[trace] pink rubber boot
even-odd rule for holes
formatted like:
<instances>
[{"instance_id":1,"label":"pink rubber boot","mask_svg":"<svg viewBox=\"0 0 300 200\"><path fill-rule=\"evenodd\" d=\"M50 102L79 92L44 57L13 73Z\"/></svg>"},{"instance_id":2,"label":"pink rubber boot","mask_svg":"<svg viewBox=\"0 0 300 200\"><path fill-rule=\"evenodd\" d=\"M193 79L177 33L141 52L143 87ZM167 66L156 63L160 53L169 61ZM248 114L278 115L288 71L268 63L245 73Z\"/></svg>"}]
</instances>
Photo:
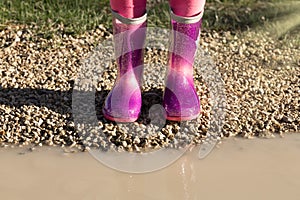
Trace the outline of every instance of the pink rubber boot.
<instances>
[{"instance_id":1,"label":"pink rubber boot","mask_svg":"<svg viewBox=\"0 0 300 200\"><path fill-rule=\"evenodd\" d=\"M140 86L142 77L144 60L143 62L143 51L146 32L146 14L138 18L126 18L113 11L113 25L116 60L118 67L118 75L114 86L106 98L103 110L104 117L112 121L121 122L134 122L139 116L142 103Z\"/></svg>"},{"instance_id":2,"label":"pink rubber boot","mask_svg":"<svg viewBox=\"0 0 300 200\"><path fill-rule=\"evenodd\" d=\"M193 67L194 59L197 48L197 40L199 36L203 12L192 17L184 17L176 15L171 12L172 34L168 67L166 79L166 85L163 97L163 105L166 111L167 117L168 120L179 121L191 120L197 118L200 112L200 102L195 89L193 77Z\"/></svg>"}]
</instances>

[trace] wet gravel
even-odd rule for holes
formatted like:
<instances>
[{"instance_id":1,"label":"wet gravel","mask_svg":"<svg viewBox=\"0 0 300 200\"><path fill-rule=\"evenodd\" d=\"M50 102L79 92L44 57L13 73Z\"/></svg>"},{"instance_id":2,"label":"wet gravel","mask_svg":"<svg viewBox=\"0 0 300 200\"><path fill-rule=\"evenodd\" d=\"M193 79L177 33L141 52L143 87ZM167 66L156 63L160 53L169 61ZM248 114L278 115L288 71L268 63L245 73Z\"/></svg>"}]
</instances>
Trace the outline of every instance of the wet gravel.
<instances>
[{"instance_id":1,"label":"wet gravel","mask_svg":"<svg viewBox=\"0 0 300 200\"><path fill-rule=\"evenodd\" d=\"M195 71L195 80L198 94L202 103L202 113L196 120L182 123L165 121L162 116L163 112L160 106L164 80L164 70L161 66L167 62L167 51L163 49L145 48L145 66L143 93L143 108L141 116L136 123L126 124L117 124L104 119L101 110L104 99L113 85L117 73L115 63L111 62L106 65L103 74L95 78L96 110L92 111L97 117L97 126L76 121L72 108L74 101L74 91L90 92L89 87L83 90L78 85L78 78L83 66L96 65L101 56L111 57L113 55L103 55L96 47L113 36L101 25L95 30L76 36L57 34L50 38L46 38L37 31L38 27L21 25L9 25L0 31L0 146L23 145L54 145L84 150L88 147L98 147L106 150L112 148L121 151L140 151L168 146L176 148L191 142L198 143L214 140L220 141L224 137L234 136L253 137L274 137L274 133L282 135L289 132L299 132L300 128L300 51L295 42L276 39L266 33L249 32L245 33L219 32L208 30L202 32L200 42L200 57L203 61L201 70L205 70L207 66L213 65L220 74L222 84L214 83L206 71ZM221 114L225 114L224 123L220 131L215 124ZM225 103L217 98L219 92L216 88L224 91ZM217 102L217 107L225 113L215 113L213 105ZM204 60L209 57L213 60L214 64Z\"/></svg>"}]
</instances>

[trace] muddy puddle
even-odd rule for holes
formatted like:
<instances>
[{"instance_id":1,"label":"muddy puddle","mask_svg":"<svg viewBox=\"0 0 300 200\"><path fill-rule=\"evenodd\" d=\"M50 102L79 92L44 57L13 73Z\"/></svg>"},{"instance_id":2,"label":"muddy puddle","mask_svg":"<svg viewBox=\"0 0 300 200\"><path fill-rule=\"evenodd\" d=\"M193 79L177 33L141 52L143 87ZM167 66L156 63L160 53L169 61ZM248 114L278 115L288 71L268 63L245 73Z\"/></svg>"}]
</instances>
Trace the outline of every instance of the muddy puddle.
<instances>
[{"instance_id":1,"label":"muddy puddle","mask_svg":"<svg viewBox=\"0 0 300 200\"><path fill-rule=\"evenodd\" d=\"M59 149L44 147L38 148L32 152L19 148L0 149L1 168L0 173L0 199L19 200L51 199L96 200L100 199L115 200L185 200L190 199L194 200L207 199L211 200L226 199L241 199L245 200L262 199L280 200L285 199L298 199L300 195L300 134L291 134L283 138L267 139L255 139L249 140L233 138L225 140L219 147L214 149L205 159L199 160L198 155L199 148L195 148L168 167L155 172L144 174L129 174L116 171L105 166L92 157L89 153L64 153Z\"/></svg>"}]
</instances>

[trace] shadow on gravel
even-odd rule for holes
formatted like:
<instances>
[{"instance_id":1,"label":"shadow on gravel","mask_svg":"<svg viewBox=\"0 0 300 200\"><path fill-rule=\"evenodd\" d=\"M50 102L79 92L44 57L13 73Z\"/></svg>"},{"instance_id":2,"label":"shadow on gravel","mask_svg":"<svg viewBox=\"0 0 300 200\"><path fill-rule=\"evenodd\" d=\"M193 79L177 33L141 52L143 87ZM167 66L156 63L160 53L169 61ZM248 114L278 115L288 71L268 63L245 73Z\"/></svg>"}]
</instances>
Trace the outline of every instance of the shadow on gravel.
<instances>
[{"instance_id":1,"label":"shadow on gravel","mask_svg":"<svg viewBox=\"0 0 300 200\"><path fill-rule=\"evenodd\" d=\"M270 23L281 19L286 17L290 15L299 13L300 5L300 1L289 1L285 0L277 2L273 1L245 1L241 0L235 1L212 1L207 0L203 19L203 27L204 29L220 31L246 31L250 29L257 28L261 28ZM151 9L149 9L149 25L156 27L156 26L169 27L169 6L167 1L157 0L157 2L151 5ZM292 23L296 23L295 27L300 25L294 18L288 19Z\"/></svg>"},{"instance_id":2,"label":"shadow on gravel","mask_svg":"<svg viewBox=\"0 0 300 200\"><path fill-rule=\"evenodd\" d=\"M261 1L256 1L258 2L238 3L228 3L230 2L222 3L207 3L205 12L204 21L204 26L210 29L212 28L216 30L227 31L245 31L252 28L260 28L273 21L276 21L293 13L298 13L300 8L300 3L296 1L269 2Z\"/></svg>"},{"instance_id":3,"label":"shadow on gravel","mask_svg":"<svg viewBox=\"0 0 300 200\"><path fill-rule=\"evenodd\" d=\"M16 88L0 88L0 103L12 107L20 108L23 106L29 106L46 107L51 110L58 113L63 115L72 112L71 107L71 102L72 95L71 91L63 91L57 90L57 91L45 89L40 89L22 88L24 89Z\"/></svg>"},{"instance_id":4,"label":"shadow on gravel","mask_svg":"<svg viewBox=\"0 0 300 200\"><path fill-rule=\"evenodd\" d=\"M155 89L153 88L146 92L143 92L142 95L142 105L141 114L137 122L142 123L145 125L147 125L151 123L151 120L155 120L155 116L151 116L156 112L151 111L151 109L155 108L157 112L155 113L159 116L156 117L158 120L162 118L162 112L159 112L159 107L154 106L157 105L162 105L162 101L163 91L160 89ZM158 123L153 122L156 124Z\"/></svg>"},{"instance_id":5,"label":"shadow on gravel","mask_svg":"<svg viewBox=\"0 0 300 200\"><path fill-rule=\"evenodd\" d=\"M110 91L108 90L102 90L100 91L96 91L95 96L95 106L97 119L100 121L104 121L104 117L102 111L103 106L105 101L106 96L108 95Z\"/></svg>"},{"instance_id":6,"label":"shadow on gravel","mask_svg":"<svg viewBox=\"0 0 300 200\"><path fill-rule=\"evenodd\" d=\"M24 106L36 106L40 108L45 107L50 110L59 114L64 115L68 114L72 115L72 91L66 91L42 89L21 88L4 88L0 87L0 104L20 109ZM149 124L153 118L151 115L150 109L153 108L153 105L161 105L163 92L161 89L153 89L142 93L142 107L141 114L137 122L145 124ZM91 92L84 92L87 94L82 94L82 96L90 96L95 95L95 104L96 114L99 121L107 121L103 118L102 109L105 99L109 92L109 90L101 90L103 91L98 91L94 94ZM164 113L160 112L158 113L161 115Z\"/></svg>"}]
</instances>

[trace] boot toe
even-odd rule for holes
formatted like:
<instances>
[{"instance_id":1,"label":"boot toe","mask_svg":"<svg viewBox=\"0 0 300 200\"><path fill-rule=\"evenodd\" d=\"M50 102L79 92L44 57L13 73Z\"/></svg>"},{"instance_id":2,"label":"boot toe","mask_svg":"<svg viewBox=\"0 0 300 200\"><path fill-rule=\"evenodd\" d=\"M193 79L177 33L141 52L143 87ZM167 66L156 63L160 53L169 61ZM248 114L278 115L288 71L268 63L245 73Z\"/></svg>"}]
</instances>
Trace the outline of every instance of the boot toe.
<instances>
[{"instance_id":1,"label":"boot toe","mask_svg":"<svg viewBox=\"0 0 300 200\"><path fill-rule=\"evenodd\" d=\"M114 93L114 90L112 90L106 99L104 106L102 110L104 117L109 120L119 122L132 122L137 120L139 116L141 108L142 102L141 97L141 93L140 89L136 89L133 93L126 94L122 93L118 94Z\"/></svg>"},{"instance_id":2,"label":"boot toe","mask_svg":"<svg viewBox=\"0 0 300 200\"><path fill-rule=\"evenodd\" d=\"M163 105L166 111L166 117L168 120L175 121L182 121L191 120L196 118L199 116L201 108L200 107L200 102L196 92L194 88L189 85L188 87L184 89L174 88L171 91L169 88L165 88L165 91L163 101Z\"/></svg>"}]
</instances>

